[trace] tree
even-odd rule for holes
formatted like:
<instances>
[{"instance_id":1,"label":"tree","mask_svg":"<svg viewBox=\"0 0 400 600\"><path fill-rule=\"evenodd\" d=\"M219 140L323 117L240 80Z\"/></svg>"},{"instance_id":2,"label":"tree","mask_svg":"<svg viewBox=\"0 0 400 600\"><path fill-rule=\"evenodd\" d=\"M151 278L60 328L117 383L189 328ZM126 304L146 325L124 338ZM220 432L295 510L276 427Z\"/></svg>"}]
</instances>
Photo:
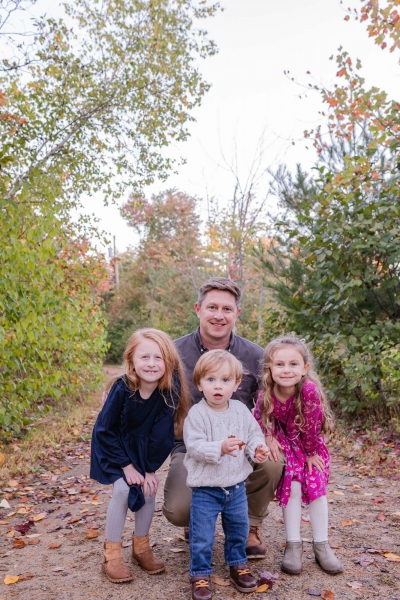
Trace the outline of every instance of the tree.
<instances>
[{"instance_id":1,"label":"tree","mask_svg":"<svg viewBox=\"0 0 400 600\"><path fill-rule=\"evenodd\" d=\"M379 412L399 404L398 369L400 354L399 338L400 326L400 270L399 137L400 127L398 103L376 88L366 89L364 79L360 76L361 62L354 63L345 51L337 56L339 84L332 90L321 90L327 109L327 132L322 127L305 135L313 138L319 157L314 176L307 175L299 168L294 177L281 168L275 176L275 189L284 211L274 223L276 235L267 255L258 253L264 267L276 280L269 286L275 291L279 309L270 317L270 324L294 331L308 338L315 346L325 378L334 397L340 404L343 411L351 412L369 409ZM376 2L370 2L362 8L362 20L372 19L373 25L370 32L385 49L381 36L389 35L397 40L392 49L398 48L399 31L397 11L382 11Z\"/></svg>"}]
</instances>

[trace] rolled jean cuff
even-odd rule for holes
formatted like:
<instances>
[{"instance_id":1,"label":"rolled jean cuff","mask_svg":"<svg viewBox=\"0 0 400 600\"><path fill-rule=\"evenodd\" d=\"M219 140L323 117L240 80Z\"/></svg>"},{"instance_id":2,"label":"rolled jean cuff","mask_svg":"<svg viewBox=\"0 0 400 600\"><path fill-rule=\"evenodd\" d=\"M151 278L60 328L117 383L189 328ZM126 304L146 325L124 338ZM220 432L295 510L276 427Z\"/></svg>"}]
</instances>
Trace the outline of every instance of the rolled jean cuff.
<instances>
[{"instance_id":1,"label":"rolled jean cuff","mask_svg":"<svg viewBox=\"0 0 400 600\"><path fill-rule=\"evenodd\" d=\"M227 565L230 567L248 564L248 559L246 555L243 559L243 560L238 561L240 560L231 561L227 562Z\"/></svg>"},{"instance_id":2,"label":"rolled jean cuff","mask_svg":"<svg viewBox=\"0 0 400 600\"><path fill-rule=\"evenodd\" d=\"M205 576L209 577L212 573L212 569L208 570L206 571L208 572L201 571L203 572L197 571L189 571L190 577Z\"/></svg>"}]
</instances>

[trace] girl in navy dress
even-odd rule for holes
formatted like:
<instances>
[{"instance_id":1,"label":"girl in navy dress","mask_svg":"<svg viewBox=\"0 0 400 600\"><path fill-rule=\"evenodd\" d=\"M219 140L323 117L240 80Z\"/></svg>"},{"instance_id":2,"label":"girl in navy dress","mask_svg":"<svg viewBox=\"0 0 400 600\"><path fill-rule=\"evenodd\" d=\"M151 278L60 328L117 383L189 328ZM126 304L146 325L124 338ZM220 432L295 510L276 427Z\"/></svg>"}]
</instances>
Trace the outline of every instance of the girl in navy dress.
<instances>
[{"instance_id":1,"label":"girl in navy dress","mask_svg":"<svg viewBox=\"0 0 400 600\"><path fill-rule=\"evenodd\" d=\"M181 437L183 424L188 408L188 394L185 376L179 357L172 340L167 334L155 329L143 329L135 332L128 341L124 356L125 375L116 378L110 383L107 398L94 427L92 441L90 477L103 484L113 484L113 493L108 507L106 521L106 537L102 568L108 579L113 582L125 582L133 579L130 568L123 561L121 539L128 508L135 513L135 528L132 540L132 560L139 563L149 574L158 573L165 569L163 562L155 557L150 546L148 535L154 512L158 481L155 472L164 462L172 450L175 434Z\"/></svg>"}]
</instances>

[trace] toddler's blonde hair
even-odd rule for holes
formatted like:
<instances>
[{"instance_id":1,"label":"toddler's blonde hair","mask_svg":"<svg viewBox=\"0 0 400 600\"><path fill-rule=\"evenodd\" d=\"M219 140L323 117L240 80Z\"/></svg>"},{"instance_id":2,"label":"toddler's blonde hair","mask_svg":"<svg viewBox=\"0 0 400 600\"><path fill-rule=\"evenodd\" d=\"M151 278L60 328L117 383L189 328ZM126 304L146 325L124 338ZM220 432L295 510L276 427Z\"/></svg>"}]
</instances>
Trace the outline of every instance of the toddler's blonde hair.
<instances>
[{"instance_id":1,"label":"toddler's blonde hair","mask_svg":"<svg viewBox=\"0 0 400 600\"><path fill-rule=\"evenodd\" d=\"M225 365L229 368L229 372L234 378L237 383L241 381L244 371L242 363L234 356L226 350L211 350L202 355L195 366L193 374L193 381L196 386L200 385L200 380L210 373L212 373L218 370Z\"/></svg>"}]
</instances>

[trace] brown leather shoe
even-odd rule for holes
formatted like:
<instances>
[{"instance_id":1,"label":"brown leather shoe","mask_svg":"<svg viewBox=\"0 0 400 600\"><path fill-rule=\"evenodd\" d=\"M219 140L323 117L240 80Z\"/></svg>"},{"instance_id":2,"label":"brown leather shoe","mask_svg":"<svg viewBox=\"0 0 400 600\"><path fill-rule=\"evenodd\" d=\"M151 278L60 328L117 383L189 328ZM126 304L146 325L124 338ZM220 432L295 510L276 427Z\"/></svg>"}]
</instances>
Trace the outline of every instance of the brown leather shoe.
<instances>
[{"instance_id":1,"label":"brown leather shoe","mask_svg":"<svg viewBox=\"0 0 400 600\"><path fill-rule=\"evenodd\" d=\"M165 564L154 555L149 543L149 535L145 536L132 536L132 561L135 561L150 574L154 574L159 573L165 570Z\"/></svg>"},{"instance_id":2,"label":"brown leather shoe","mask_svg":"<svg viewBox=\"0 0 400 600\"><path fill-rule=\"evenodd\" d=\"M132 581L133 579L132 573L129 567L124 562L122 551L122 542L104 542L104 551L102 565L102 570L110 582L118 583Z\"/></svg>"},{"instance_id":3,"label":"brown leather shoe","mask_svg":"<svg viewBox=\"0 0 400 600\"><path fill-rule=\"evenodd\" d=\"M210 576L204 575L206 576L194 576L190 578L191 588L191 596L192 600L212 600L211 580Z\"/></svg>"},{"instance_id":4,"label":"brown leather shoe","mask_svg":"<svg viewBox=\"0 0 400 600\"><path fill-rule=\"evenodd\" d=\"M261 532L261 527L257 526L250 526L250 529L247 542L246 551L247 558L250 560L255 559L260 559L266 557L266 549L263 543Z\"/></svg>"},{"instance_id":5,"label":"brown leather shoe","mask_svg":"<svg viewBox=\"0 0 400 600\"><path fill-rule=\"evenodd\" d=\"M230 580L231 582L237 590L243 593L251 593L257 589L257 583L255 579L252 575L246 564L234 566L230 566Z\"/></svg>"}]
</instances>

